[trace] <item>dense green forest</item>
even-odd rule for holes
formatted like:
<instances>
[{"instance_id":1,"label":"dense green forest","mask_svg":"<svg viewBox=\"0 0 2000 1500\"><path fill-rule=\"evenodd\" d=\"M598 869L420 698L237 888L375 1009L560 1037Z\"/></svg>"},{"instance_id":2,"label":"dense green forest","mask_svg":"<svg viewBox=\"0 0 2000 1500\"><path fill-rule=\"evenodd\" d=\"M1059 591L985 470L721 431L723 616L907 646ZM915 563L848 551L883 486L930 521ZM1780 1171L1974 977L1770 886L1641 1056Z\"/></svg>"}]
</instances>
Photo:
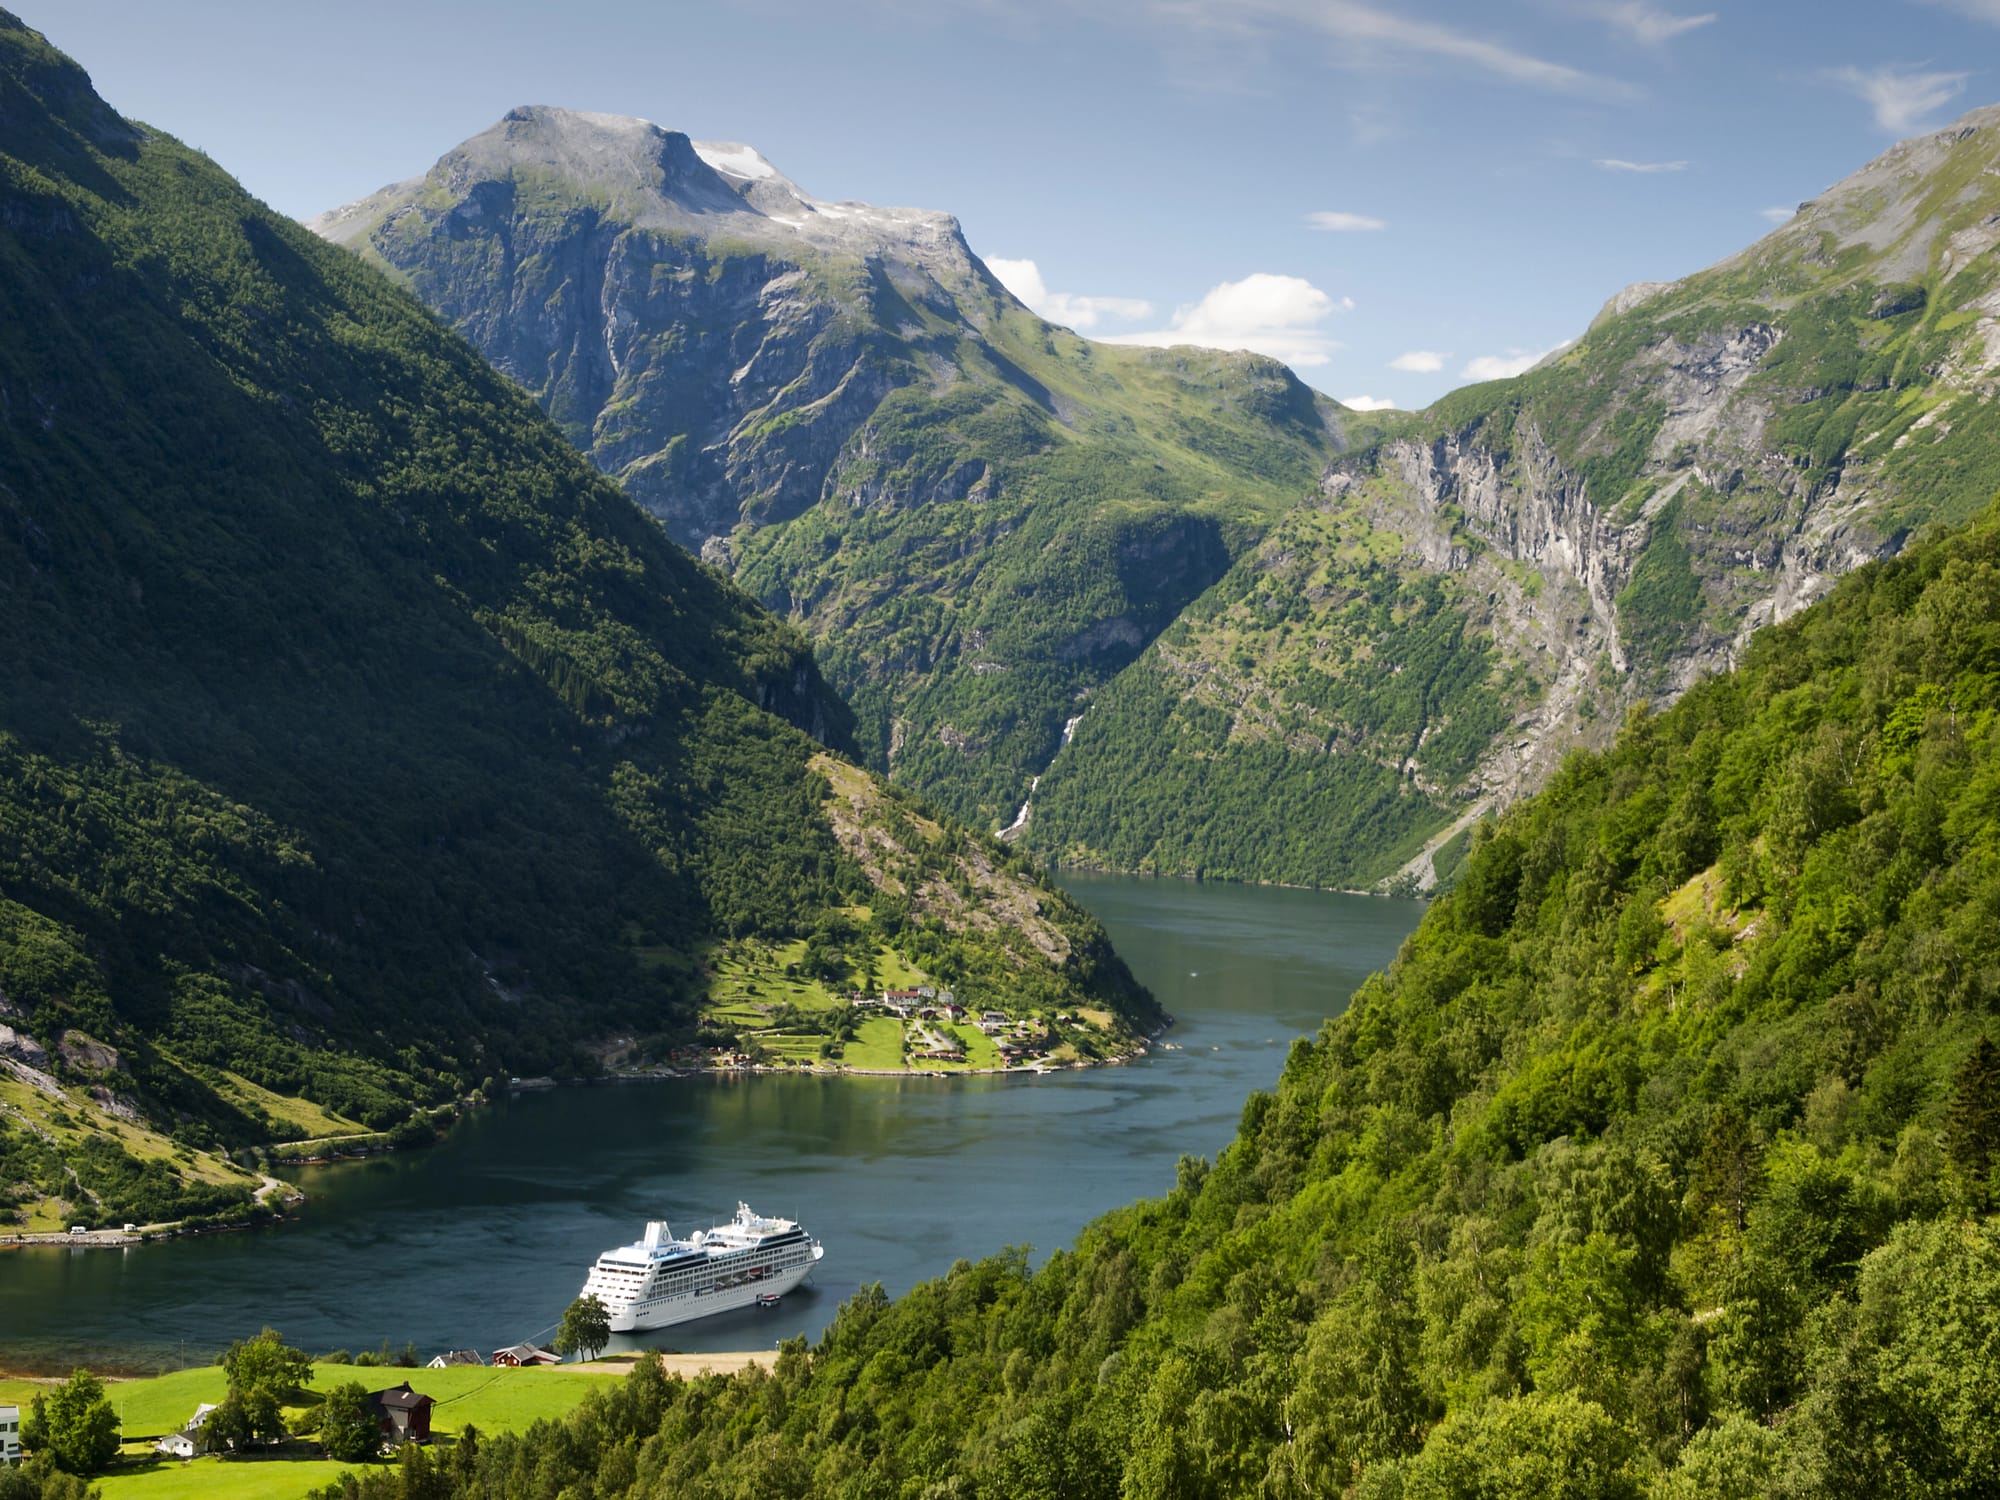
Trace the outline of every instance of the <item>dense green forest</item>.
<instances>
[{"instance_id":1,"label":"dense green forest","mask_svg":"<svg viewBox=\"0 0 2000 1500\"><path fill-rule=\"evenodd\" d=\"M208 1211L246 1195L228 1169L202 1173L192 1154L305 1134L254 1092L310 1101L376 1130L498 1075L587 1068L580 1044L615 1027L640 1035L693 1030L702 945L713 935L798 936L874 888L833 836L813 753L851 746L851 715L819 677L805 640L681 549L584 462L521 392L382 274L258 204L202 155L115 114L76 66L12 17L0 13L0 631L0 1022L23 1037L0 1076L0 1198L71 1197L111 1220ZM1078 994L1144 1006L1121 963L1107 957ZM1079 953L1102 949L1102 930L1067 903L1052 903Z\"/></svg>"},{"instance_id":2,"label":"dense green forest","mask_svg":"<svg viewBox=\"0 0 2000 1500\"><path fill-rule=\"evenodd\" d=\"M2000 507L1962 531L1850 576L1828 601L1759 637L1743 666L1657 715L1637 712L1608 753L1573 755L1548 790L1482 831L1456 890L1436 903L1393 965L1290 1056L1278 1086L1247 1101L1237 1139L1214 1163L1185 1158L1171 1193L1108 1214L1037 1270L1013 1249L889 1300L865 1290L814 1347L792 1346L772 1375L679 1382L647 1370L558 1423L336 1488L343 1495L638 1495L1115 1497L1526 1497L1983 1496L2000 1481L2000 1046Z\"/></svg>"},{"instance_id":3,"label":"dense green forest","mask_svg":"<svg viewBox=\"0 0 2000 1500\"><path fill-rule=\"evenodd\" d=\"M1467 605L1473 591L1463 577L1403 567L1404 541L1380 521L1371 486L1288 512L1256 549L1167 628L1139 660L1098 694L1036 791L1025 844L1064 863L1213 879L1364 887L1390 876L1457 810L1453 800L1517 709L1539 692L1529 674L1504 660Z\"/></svg>"}]
</instances>

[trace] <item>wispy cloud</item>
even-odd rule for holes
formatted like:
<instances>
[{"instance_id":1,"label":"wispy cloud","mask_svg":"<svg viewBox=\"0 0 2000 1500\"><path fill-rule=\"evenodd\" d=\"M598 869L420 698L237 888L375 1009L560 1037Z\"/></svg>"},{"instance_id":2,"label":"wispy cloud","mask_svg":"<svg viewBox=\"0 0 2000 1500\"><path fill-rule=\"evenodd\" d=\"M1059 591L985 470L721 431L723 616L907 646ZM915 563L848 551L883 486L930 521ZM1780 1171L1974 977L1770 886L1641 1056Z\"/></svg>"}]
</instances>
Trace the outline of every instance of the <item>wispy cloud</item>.
<instances>
[{"instance_id":1,"label":"wispy cloud","mask_svg":"<svg viewBox=\"0 0 2000 1500\"><path fill-rule=\"evenodd\" d=\"M1658 46L1688 32L1713 23L1717 18L1715 13L1678 15L1641 0L1601 0L1579 6L1581 12L1601 21L1645 46Z\"/></svg>"},{"instance_id":2,"label":"wispy cloud","mask_svg":"<svg viewBox=\"0 0 2000 1500\"><path fill-rule=\"evenodd\" d=\"M1616 158L1600 158L1594 160L1594 165L1603 170L1622 173L1647 174L1674 173L1684 171L1689 165L1688 160L1642 162Z\"/></svg>"},{"instance_id":3,"label":"wispy cloud","mask_svg":"<svg viewBox=\"0 0 2000 1500\"><path fill-rule=\"evenodd\" d=\"M1002 285L1041 317L1081 332L1094 327L1103 316L1129 322L1152 315L1154 304L1142 299L1108 296L1094 296L1050 291L1035 261L1027 259L986 258L985 263Z\"/></svg>"},{"instance_id":4,"label":"wispy cloud","mask_svg":"<svg viewBox=\"0 0 2000 1500\"><path fill-rule=\"evenodd\" d=\"M1625 97L1633 93L1629 85L1529 53L1484 35L1350 0L1150 0L1150 11L1156 17L1213 34L1243 35L1275 24L1290 24L1318 31L1352 49L1346 60L1356 67L1369 66L1372 54L1391 53L1456 63L1512 83L1558 93L1599 97Z\"/></svg>"},{"instance_id":5,"label":"wispy cloud","mask_svg":"<svg viewBox=\"0 0 2000 1500\"><path fill-rule=\"evenodd\" d=\"M1166 347L1183 344L1229 350L1246 350L1265 354L1301 369L1323 365L1339 345L1322 326L1336 313L1352 309L1351 298L1336 299L1302 278L1258 272L1238 281L1219 283L1197 302L1177 308L1167 328L1107 337L1105 342Z\"/></svg>"},{"instance_id":6,"label":"wispy cloud","mask_svg":"<svg viewBox=\"0 0 2000 1500\"><path fill-rule=\"evenodd\" d=\"M1389 367L1395 370L1413 373L1435 373L1442 370L1449 357L1449 353L1427 350L1414 350L1400 354L1389 362Z\"/></svg>"},{"instance_id":7,"label":"wispy cloud","mask_svg":"<svg viewBox=\"0 0 2000 1500\"><path fill-rule=\"evenodd\" d=\"M1510 378L1520 375L1550 355L1568 346L1574 340L1566 340L1550 348L1538 351L1527 351L1516 348L1508 350L1504 355L1479 356L1468 361L1461 371L1462 378L1478 381Z\"/></svg>"},{"instance_id":8,"label":"wispy cloud","mask_svg":"<svg viewBox=\"0 0 2000 1500\"><path fill-rule=\"evenodd\" d=\"M2000 25L2000 0L1922 0L1927 4L1950 10L1972 19Z\"/></svg>"},{"instance_id":9,"label":"wispy cloud","mask_svg":"<svg viewBox=\"0 0 2000 1500\"><path fill-rule=\"evenodd\" d=\"M1370 412L1395 409L1396 403L1388 398L1381 398L1369 395L1358 395L1336 398L1341 405L1358 412Z\"/></svg>"},{"instance_id":10,"label":"wispy cloud","mask_svg":"<svg viewBox=\"0 0 2000 1500\"><path fill-rule=\"evenodd\" d=\"M1773 224L1782 224L1788 222L1796 216L1797 209L1791 207L1779 206L1772 206L1759 211L1761 217Z\"/></svg>"},{"instance_id":11,"label":"wispy cloud","mask_svg":"<svg viewBox=\"0 0 2000 1500\"><path fill-rule=\"evenodd\" d=\"M1969 76L1968 72L1922 71L1915 65L1889 64L1866 69L1852 66L1834 70L1827 75L1831 80L1863 100L1871 107L1877 124L1884 130L1899 135L1921 128L1923 118L1962 93Z\"/></svg>"},{"instance_id":12,"label":"wispy cloud","mask_svg":"<svg viewBox=\"0 0 2000 1500\"><path fill-rule=\"evenodd\" d=\"M1306 224L1314 229L1333 232L1362 232L1381 231L1387 228L1387 222L1379 218L1341 211L1317 211L1306 214Z\"/></svg>"}]
</instances>

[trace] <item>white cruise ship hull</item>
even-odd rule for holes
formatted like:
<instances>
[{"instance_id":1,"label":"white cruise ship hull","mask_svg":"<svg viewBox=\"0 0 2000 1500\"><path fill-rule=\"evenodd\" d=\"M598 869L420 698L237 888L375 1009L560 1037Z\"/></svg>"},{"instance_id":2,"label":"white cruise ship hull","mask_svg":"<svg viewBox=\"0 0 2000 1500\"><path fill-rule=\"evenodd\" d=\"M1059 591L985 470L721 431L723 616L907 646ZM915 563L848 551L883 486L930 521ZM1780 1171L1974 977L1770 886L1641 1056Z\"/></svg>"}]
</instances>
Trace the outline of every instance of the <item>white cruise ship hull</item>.
<instances>
[{"instance_id":1,"label":"white cruise ship hull","mask_svg":"<svg viewBox=\"0 0 2000 1500\"><path fill-rule=\"evenodd\" d=\"M645 1332L752 1305L762 1298L778 1298L803 1282L814 1266L811 1261L752 1282L681 1296L661 1296L611 1309L610 1328L613 1333Z\"/></svg>"}]
</instances>

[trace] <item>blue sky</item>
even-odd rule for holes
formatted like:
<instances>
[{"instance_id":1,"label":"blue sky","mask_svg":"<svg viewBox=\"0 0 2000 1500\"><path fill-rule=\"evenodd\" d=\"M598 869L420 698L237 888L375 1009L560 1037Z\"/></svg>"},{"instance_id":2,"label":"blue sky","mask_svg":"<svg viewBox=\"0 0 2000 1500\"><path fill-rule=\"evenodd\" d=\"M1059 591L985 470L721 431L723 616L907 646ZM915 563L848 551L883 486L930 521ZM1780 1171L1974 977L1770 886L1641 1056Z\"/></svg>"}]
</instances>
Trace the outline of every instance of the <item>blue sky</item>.
<instances>
[{"instance_id":1,"label":"blue sky","mask_svg":"<svg viewBox=\"0 0 2000 1500\"><path fill-rule=\"evenodd\" d=\"M1603 301L1628 281L1677 277L1742 247L1795 205L1906 135L2000 98L2000 0L1485 0L714 0L697 5L671 0L348 0L336 7L253 0L8 0L88 69L112 104L205 150L275 207L302 218L412 174L519 103L638 114L699 138L747 141L815 196L947 209L959 215L972 246L1046 313L1093 336L1261 348L1333 396L1419 407L1464 380L1508 372L1580 331Z\"/></svg>"}]
</instances>

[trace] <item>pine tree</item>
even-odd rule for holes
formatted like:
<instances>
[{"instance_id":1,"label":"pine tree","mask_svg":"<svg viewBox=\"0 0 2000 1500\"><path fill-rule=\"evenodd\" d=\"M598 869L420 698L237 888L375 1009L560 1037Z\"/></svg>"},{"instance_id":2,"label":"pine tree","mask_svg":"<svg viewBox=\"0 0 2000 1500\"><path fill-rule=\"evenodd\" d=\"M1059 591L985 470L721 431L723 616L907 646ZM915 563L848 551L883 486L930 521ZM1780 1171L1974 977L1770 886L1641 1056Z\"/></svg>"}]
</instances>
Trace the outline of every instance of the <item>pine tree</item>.
<instances>
[{"instance_id":1,"label":"pine tree","mask_svg":"<svg viewBox=\"0 0 2000 1500\"><path fill-rule=\"evenodd\" d=\"M1946 1128L1947 1150L1968 1183L1975 1208L1985 1208L1991 1196L1989 1186L1991 1168L2000 1153L2000 1051L1989 1037L1982 1036L1956 1072Z\"/></svg>"}]
</instances>

